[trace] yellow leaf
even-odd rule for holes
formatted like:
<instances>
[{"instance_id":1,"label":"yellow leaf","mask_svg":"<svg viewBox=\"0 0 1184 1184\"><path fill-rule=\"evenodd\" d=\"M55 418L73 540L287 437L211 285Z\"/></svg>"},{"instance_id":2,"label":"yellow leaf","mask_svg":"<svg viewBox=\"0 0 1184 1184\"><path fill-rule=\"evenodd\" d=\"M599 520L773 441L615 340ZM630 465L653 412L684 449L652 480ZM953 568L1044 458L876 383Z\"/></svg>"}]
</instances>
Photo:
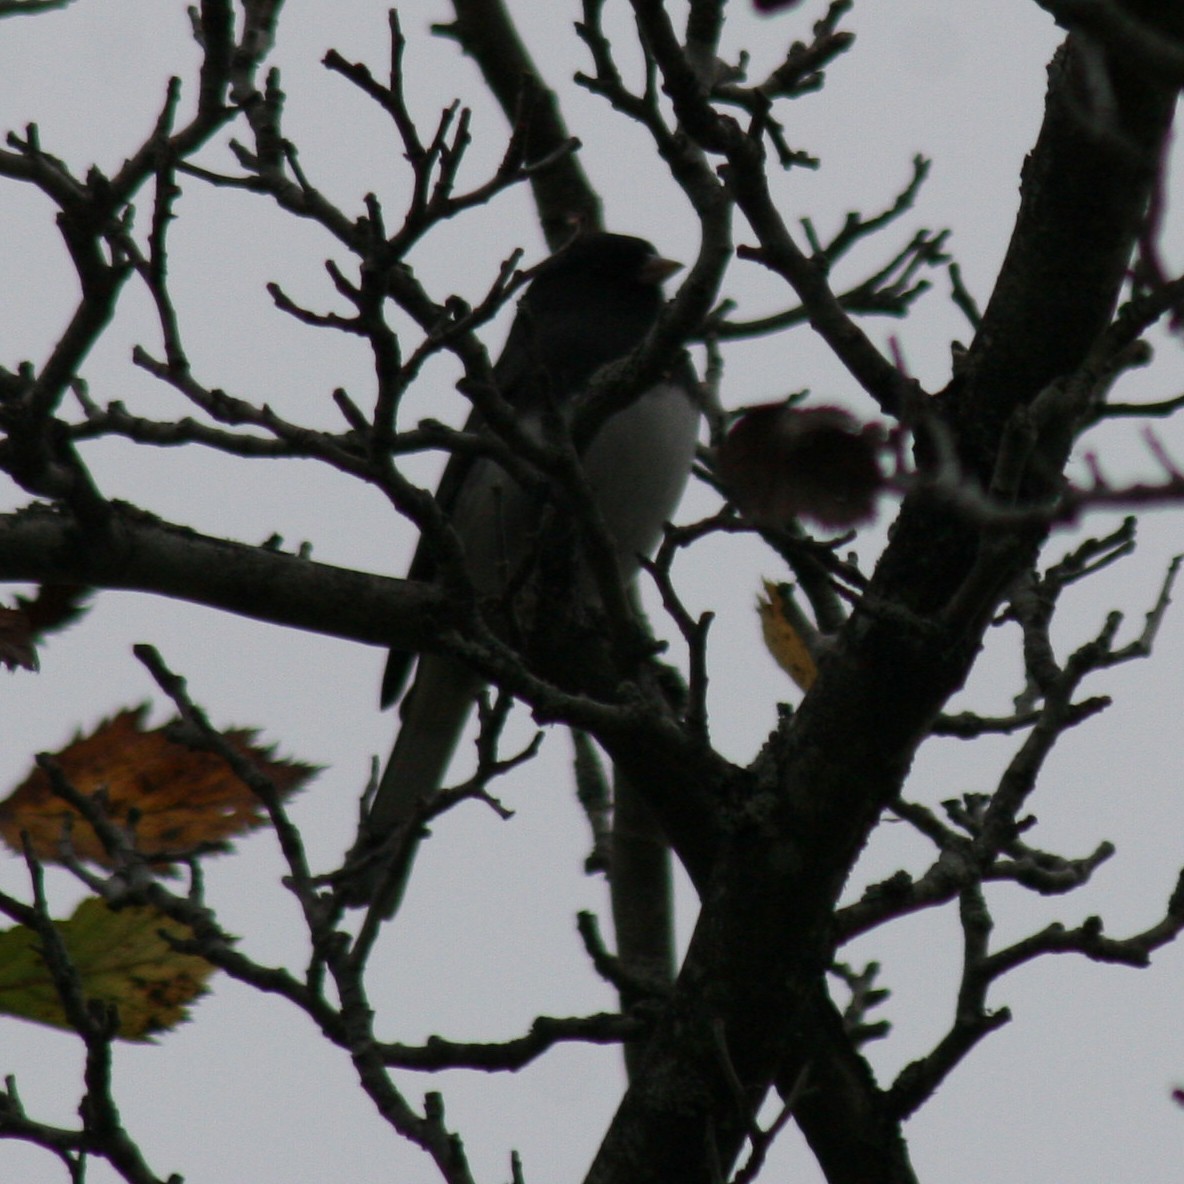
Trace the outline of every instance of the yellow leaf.
<instances>
[{"instance_id":1,"label":"yellow leaf","mask_svg":"<svg viewBox=\"0 0 1184 1184\"><path fill-rule=\"evenodd\" d=\"M816 678L817 670L814 660L804 640L788 619L785 606L785 595L781 587L768 580L764 582L765 597L758 597L757 605L765 644L776 661L790 676L798 687L804 691L808 691Z\"/></svg>"},{"instance_id":2,"label":"yellow leaf","mask_svg":"<svg viewBox=\"0 0 1184 1184\"><path fill-rule=\"evenodd\" d=\"M115 911L99 898L84 899L70 919L55 923L86 998L114 1004L118 1010L120 1039L138 1042L150 1041L153 1034L171 1029L189 1018L189 1004L206 992L206 981L216 968L198 956L175 952L161 935L162 930L181 940L193 936L187 928L148 907L126 907ZM69 1028L58 994L41 954L42 942L37 933L24 925L0 932L0 1012L51 1026Z\"/></svg>"}]
</instances>

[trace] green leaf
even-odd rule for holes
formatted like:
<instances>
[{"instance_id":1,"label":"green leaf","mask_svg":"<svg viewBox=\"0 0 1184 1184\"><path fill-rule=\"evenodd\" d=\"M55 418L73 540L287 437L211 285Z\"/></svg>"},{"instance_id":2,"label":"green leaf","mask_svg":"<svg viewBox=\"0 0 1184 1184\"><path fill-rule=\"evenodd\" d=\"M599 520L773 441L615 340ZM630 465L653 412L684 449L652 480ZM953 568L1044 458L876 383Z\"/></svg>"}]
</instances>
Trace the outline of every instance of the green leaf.
<instances>
[{"instance_id":1,"label":"green leaf","mask_svg":"<svg viewBox=\"0 0 1184 1184\"><path fill-rule=\"evenodd\" d=\"M189 929L148 907L126 907L114 911L100 897L83 900L69 920L54 922L87 998L106 1002L118 1008L119 1038L130 1041L150 1041L154 1033L170 1030L189 1018L189 1004L206 992L206 982L215 968L199 956L176 952L161 935L162 931L181 941L193 937ZM0 932L0 1012L56 1027L71 1028L43 956L41 941L35 931L23 925Z\"/></svg>"}]
</instances>

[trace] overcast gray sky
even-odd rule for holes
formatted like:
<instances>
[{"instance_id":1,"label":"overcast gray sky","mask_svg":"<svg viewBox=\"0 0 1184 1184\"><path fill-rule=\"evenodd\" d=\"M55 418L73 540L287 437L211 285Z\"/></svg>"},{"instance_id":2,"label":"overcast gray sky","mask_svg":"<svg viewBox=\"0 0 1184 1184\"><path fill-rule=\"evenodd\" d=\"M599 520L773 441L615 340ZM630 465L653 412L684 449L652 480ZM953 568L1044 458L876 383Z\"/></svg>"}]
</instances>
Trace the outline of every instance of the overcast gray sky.
<instances>
[{"instance_id":1,"label":"overcast gray sky","mask_svg":"<svg viewBox=\"0 0 1184 1184\"><path fill-rule=\"evenodd\" d=\"M969 288L985 303L1015 215L1019 167L1040 123L1044 72L1059 32L1031 0L917 0L891 5L861 2L847 23L859 37L822 92L785 112L789 140L822 158L820 172L793 171L775 183L782 209L833 233L849 209L876 212L906 183L915 152L935 160L915 212L843 265L839 279L867 274L917 226L948 227ZM1143 973L1050 959L1008 977L990 995L1015 1018L971 1056L906 1130L920 1179L997 1184L1040 1180L1177 1182L1184 1157L1184 1117L1167 1096L1184 1071L1180 1002L1184 952L1169 948ZM567 1015L613 1007L615 999L590 970L573 927L578 909L608 910L602 884L581 874L587 834L570 786L567 737L556 732L537 760L500 787L516 817L504 824L476 803L454 812L421 854L407 905L373 960L372 995L390 1039L512 1037L537 1014ZM1 675L0 790L23 778L31 757L124 705L151 700L158 721L169 714L129 647L153 642L218 723L257 726L286 753L327 767L293 809L316 862L330 867L348 842L371 756L387 749L395 724L376 709L381 653L133 594L103 593L84 624L46 646L41 674ZM219 977L190 1024L153 1047L119 1049L116 1084L126 1123L159 1173L182 1172L188 1181L435 1181L432 1165L383 1127L339 1056L301 1015ZM1087 890L1057 901L991 891L999 942L1098 911L1119 937L1159 916L1184 857L1179 720L1184 616L1168 617L1155 657L1088 686L1116 696L1112 710L1062 741L1034 802L1038 843L1073 856L1112 838L1120 850ZM309 424L337 425L334 386L368 400L371 364L359 342L298 326L275 310L263 287L270 279L313 308L336 305L322 260L343 255L322 231L281 214L264 199L186 183L172 240L173 284L195 375ZM6 131L36 120L44 147L82 172L90 161L112 172L152 128L169 74L181 75L191 100L197 60L182 2L79 0L65 12L0 22L0 121ZM106 492L211 533L260 542L275 531L327 562L401 575L414 540L377 495L311 463L241 462L193 449L158 453L106 442L86 452ZM329 47L386 73L386 7L370 0L288 0L274 57L288 96L286 127L313 182L352 214L371 189L397 211L408 184L396 142L378 111L318 62ZM439 1087L479 1180L506 1180L515 1147L533 1184L580 1179L618 1101L623 1076L613 1049L565 1047L514 1077L453 1073L405 1084L411 1099ZM562 98L612 229L647 236L672 258L693 259L697 222L636 128L566 81L586 62L571 27L578 5L515 2L525 38ZM793 689L762 648L753 605L762 575L780 576L776 559L748 540L715 538L684 558L677 576L690 607L713 610L711 708L715 742L733 760L751 759ZM884 1081L929 1048L951 1021L959 953L957 919L949 909L911 918L844 951L849 961L881 960L894 1032L868 1053ZM44 359L77 297L48 204L30 189L0 181L1 364ZM504 124L470 63L426 27L449 16L444 0L412 0L402 11L413 113L428 125L453 97L474 108L475 142L464 177L481 181L503 153ZM270 836L260 835L208 868L209 897L227 925L262 962L302 962L299 926ZM418 247L412 262L434 293L478 297L511 249L544 252L524 189L443 228ZM731 407L806 387L868 419L875 409L805 329L728 349L723 398ZM1063 648L1085 641L1117 607L1136 631L1182 534L1177 512L1147 514L1138 556L1075 592L1056 631ZM14 1073L32 1116L72 1124L82 1055L75 1037L0 1020L0 1072ZM84 371L96 400L123 399L158 416L181 412L178 399L129 365L132 344L159 345L149 302L133 288ZM895 337L911 369L933 390L948 378L950 340L971 336L940 280L907 322L873 322L874 341ZM906 792L926 804L992 785L1014 741L932 742L922 750ZM735 2L727 53L748 48L758 77L823 8L763 21ZM1020 685L1014 635L999 633L957 704L1004 711ZM881 827L847 892L929 855L899 826ZM1155 473L1135 425L1087 439L1116 479ZM736 264L725 284L744 314L773 311L786 297L754 264ZM1170 397L1184 386L1179 347L1164 346L1157 366L1123 385L1122 399ZM415 392L417 414L463 417L452 364L440 360ZM44 1152L0 1142L0 1179L40 1184L65 1178ZM818 1172L792 1132L771 1156L765 1179L815 1181ZM873 562L894 506L855 545L863 563ZM1164 245L1169 266L1184 261L1179 219L1169 216ZM20 862L0 858L0 887L27 891ZM710 512L712 496L692 489L679 518ZM78 894L63 875L51 880L63 916ZM690 931L695 901L682 886L682 937ZM609 24L627 44L628 22L619 3ZM232 167L220 144L201 158L213 167ZM1163 426L1161 437L1184 457L1182 433ZM0 486L4 508L22 503L18 489ZM1101 534L1114 519L1097 515L1084 528ZM507 326L505 316L487 334L494 349Z\"/></svg>"}]
</instances>

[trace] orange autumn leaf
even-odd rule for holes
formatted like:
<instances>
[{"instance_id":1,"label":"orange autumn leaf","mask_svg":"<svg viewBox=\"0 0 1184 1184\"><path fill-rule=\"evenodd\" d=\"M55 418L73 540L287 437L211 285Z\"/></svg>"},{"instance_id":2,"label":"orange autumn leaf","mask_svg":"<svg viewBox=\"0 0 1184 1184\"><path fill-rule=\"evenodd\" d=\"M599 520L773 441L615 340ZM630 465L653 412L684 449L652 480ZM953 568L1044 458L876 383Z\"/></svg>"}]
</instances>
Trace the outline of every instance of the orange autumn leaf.
<instances>
[{"instance_id":1,"label":"orange autumn leaf","mask_svg":"<svg viewBox=\"0 0 1184 1184\"><path fill-rule=\"evenodd\" d=\"M87 736L78 736L54 758L68 781L86 797L101 792L106 815L119 825L133 822L137 848L162 864L262 826L268 820L259 800L221 757L174 739L176 724L145 731L146 705L120 712ZM95 832L52 790L47 772L37 767L0 806L0 838L19 851L22 831L29 833L37 857L56 862L67 819L73 819L70 843L76 857L107 867L110 863ZM222 733L229 744L274 783L283 798L301 788L317 770L303 763L274 759L273 749L254 745L255 731L239 729Z\"/></svg>"},{"instance_id":2,"label":"orange autumn leaf","mask_svg":"<svg viewBox=\"0 0 1184 1184\"><path fill-rule=\"evenodd\" d=\"M766 580L764 584L765 597L759 598L757 606L766 647L778 663L790 676L798 687L804 691L808 691L816 678L817 668L809 649L799 632L791 623L786 614L784 596L780 586Z\"/></svg>"}]
</instances>

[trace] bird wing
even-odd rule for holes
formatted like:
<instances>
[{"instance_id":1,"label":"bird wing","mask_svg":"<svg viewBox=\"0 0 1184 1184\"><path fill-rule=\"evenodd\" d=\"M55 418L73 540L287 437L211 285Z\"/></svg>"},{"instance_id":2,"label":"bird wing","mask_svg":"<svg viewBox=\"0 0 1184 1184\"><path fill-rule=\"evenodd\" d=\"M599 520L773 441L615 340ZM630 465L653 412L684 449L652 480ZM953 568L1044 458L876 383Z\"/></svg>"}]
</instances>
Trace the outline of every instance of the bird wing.
<instances>
[{"instance_id":1,"label":"bird wing","mask_svg":"<svg viewBox=\"0 0 1184 1184\"><path fill-rule=\"evenodd\" d=\"M513 407L520 407L529 402L539 381L540 367L536 351L534 318L527 307L519 306L501 353L493 368L494 379L501 397ZM452 452L445 467L435 494L436 503L448 517L452 516L465 483L479 456L471 452ZM414 651L390 650L380 690L380 705L385 710L397 701L406 687L417 656ZM433 548L426 538L421 537L405 577L410 580L431 582L436 576L436 560ZM465 422L464 433L480 434L486 430L483 418L477 408L473 406Z\"/></svg>"}]
</instances>

